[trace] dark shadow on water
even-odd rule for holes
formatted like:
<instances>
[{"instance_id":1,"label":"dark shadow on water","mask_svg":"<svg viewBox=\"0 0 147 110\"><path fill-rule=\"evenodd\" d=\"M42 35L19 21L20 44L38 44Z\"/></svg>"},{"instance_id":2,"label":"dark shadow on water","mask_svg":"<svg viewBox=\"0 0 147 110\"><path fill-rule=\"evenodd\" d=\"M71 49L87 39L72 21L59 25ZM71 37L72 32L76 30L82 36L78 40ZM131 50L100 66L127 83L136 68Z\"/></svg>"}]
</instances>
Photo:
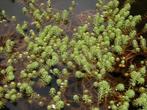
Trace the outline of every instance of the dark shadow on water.
<instances>
[{"instance_id":1,"label":"dark shadow on water","mask_svg":"<svg viewBox=\"0 0 147 110\"><path fill-rule=\"evenodd\" d=\"M48 85L44 87L39 88L37 87L38 86L34 87L34 91L42 96L48 96L49 95L49 91L51 87L54 87L56 90L57 92L59 89L59 88L56 82L56 78L57 79L54 75L51 75L52 79L51 83Z\"/></svg>"},{"instance_id":2,"label":"dark shadow on water","mask_svg":"<svg viewBox=\"0 0 147 110\"><path fill-rule=\"evenodd\" d=\"M40 107L34 104L30 104L25 100L19 100L19 102L18 100L16 104L15 104L8 102L5 108L2 109L4 110L46 110L46 108Z\"/></svg>"},{"instance_id":3,"label":"dark shadow on water","mask_svg":"<svg viewBox=\"0 0 147 110\"><path fill-rule=\"evenodd\" d=\"M146 14L147 16L147 0L135 0L137 1L133 3L131 8L131 12L129 12L133 15L142 15Z\"/></svg>"}]
</instances>

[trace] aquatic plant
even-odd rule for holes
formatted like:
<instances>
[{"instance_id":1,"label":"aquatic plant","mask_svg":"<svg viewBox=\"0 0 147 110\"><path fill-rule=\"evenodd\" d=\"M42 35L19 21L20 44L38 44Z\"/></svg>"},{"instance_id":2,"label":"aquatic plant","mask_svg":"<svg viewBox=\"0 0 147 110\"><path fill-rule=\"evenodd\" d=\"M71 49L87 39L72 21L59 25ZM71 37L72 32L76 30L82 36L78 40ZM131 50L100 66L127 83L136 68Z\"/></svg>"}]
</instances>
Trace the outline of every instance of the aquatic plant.
<instances>
[{"instance_id":1,"label":"aquatic plant","mask_svg":"<svg viewBox=\"0 0 147 110\"><path fill-rule=\"evenodd\" d=\"M147 100L147 91L146 87L147 83L147 73L146 69L147 63L147 48L146 39L147 25L145 22L140 32L137 28L137 25L142 22L143 18L141 15L131 15L130 12L133 0L126 0L123 5L117 0L113 0L106 2L99 0L97 1L96 8L93 15L87 17L86 22L76 25L72 24L73 28L70 27L74 13L74 9L76 5L76 0L71 1L71 5L68 9L60 10L54 10L52 7L52 1L48 0L42 3L38 0L23 0L22 2L24 6L22 11L32 19L32 21L25 21L21 24L15 24L15 34L9 36L5 39L0 38L3 42L0 41L0 79L1 77L0 86L0 108L2 109L8 102L17 103L21 99L25 98L30 103L34 103L40 106L45 106L47 110L59 110L68 108L68 110L74 108L74 104L78 104L80 110L84 106L86 110L100 110L101 108L113 110L127 110L131 109L136 110L146 110L147 108L146 104ZM7 23L6 15L5 11L1 11L0 24ZM47 88L47 96L37 92L36 88L38 89ZM9 22L14 22L15 17L12 18Z\"/></svg>"}]
</instances>

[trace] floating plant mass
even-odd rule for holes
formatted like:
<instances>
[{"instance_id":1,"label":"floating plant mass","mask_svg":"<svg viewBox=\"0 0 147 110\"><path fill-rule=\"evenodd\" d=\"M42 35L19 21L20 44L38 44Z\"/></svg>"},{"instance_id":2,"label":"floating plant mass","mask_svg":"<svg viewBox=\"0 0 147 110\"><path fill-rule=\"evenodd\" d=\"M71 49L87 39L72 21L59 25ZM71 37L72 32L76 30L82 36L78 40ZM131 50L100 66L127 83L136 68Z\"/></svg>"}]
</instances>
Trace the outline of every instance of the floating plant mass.
<instances>
[{"instance_id":1,"label":"floating plant mass","mask_svg":"<svg viewBox=\"0 0 147 110\"><path fill-rule=\"evenodd\" d=\"M1 11L0 18L0 25L4 26L6 24L11 27L16 29L12 32L0 34L0 110L3 110L8 103L17 103L19 100L24 99L29 103L46 108L43 110L120 110L147 110L147 43L147 22L143 22L143 28L138 31L136 26L143 21L144 16L138 15L131 15L130 12L131 7L135 0L127 0L120 4L119 0L110 0L109 2L105 2L102 0L97 0L96 7L92 14L85 16L84 21L77 24L71 23L73 22L74 10L77 4L75 0L71 1L71 4L68 9L60 10L55 10L52 6L52 1L50 0L42 2L39 0L22 0L21 2L24 6L22 11L33 20L31 21L25 21L21 24L17 24L17 17L13 16L10 19L6 14L4 10ZM35 89L40 90L47 87L47 95L39 93Z\"/></svg>"}]
</instances>

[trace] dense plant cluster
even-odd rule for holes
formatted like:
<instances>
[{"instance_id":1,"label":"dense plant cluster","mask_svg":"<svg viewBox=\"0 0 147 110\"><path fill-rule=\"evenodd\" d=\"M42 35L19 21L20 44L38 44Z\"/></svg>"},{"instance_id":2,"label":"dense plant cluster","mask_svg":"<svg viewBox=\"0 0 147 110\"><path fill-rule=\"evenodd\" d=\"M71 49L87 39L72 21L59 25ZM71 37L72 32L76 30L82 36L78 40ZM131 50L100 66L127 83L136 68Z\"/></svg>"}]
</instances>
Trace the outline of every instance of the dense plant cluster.
<instances>
[{"instance_id":1,"label":"dense plant cluster","mask_svg":"<svg viewBox=\"0 0 147 110\"><path fill-rule=\"evenodd\" d=\"M108 3L101 0L97 1L95 13L87 18L87 23L80 24L70 30L71 34L66 30L71 22L71 18L76 2L72 0L71 5L68 9L58 11L53 9L51 4L51 0L49 0L45 3L42 3L38 0L25 0L21 2L26 5L23 9L24 13L32 17L31 23L26 21L21 24L16 24L17 36L8 38L0 47L0 56L5 55L5 64L0 66L0 75L1 79L0 84L0 109L8 102L16 103L19 99L26 98L29 103L35 103L41 106L46 106L46 110L58 110L65 109L69 110L74 107L74 104L78 105L80 110L80 107L84 106L83 110L97 110L101 109L120 110L128 110L132 108L134 110L147 110L147 73L146 69L147 63L146 59L147 55L146 37L147 27L147 23L139 33L136 28L136 25L141 22L142 17L139 15L134 16L130 14L131 5L132 1L126 1L121 7L118 0L112 0ZM41 89L47 87L48 96L37 93L36 88ZM6 23L5 16L6 16L4 11L2 11L1 23ZM141 60L135 61L138 57L142 57ZM16 21L16 17L12 17L12 21ZM0 63L4 63L3 58L0 59Z\"/></svg>"}]
</instances>

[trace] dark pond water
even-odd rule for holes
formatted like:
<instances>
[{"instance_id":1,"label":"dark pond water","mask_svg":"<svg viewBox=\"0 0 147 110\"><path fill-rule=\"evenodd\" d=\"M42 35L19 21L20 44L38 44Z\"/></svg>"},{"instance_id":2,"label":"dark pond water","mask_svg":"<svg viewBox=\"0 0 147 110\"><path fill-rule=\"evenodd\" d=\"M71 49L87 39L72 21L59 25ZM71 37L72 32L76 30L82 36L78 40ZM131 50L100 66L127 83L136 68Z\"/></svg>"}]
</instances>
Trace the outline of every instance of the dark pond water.
<instances>
[{"instance_id":1,"label":"dark pond water","mask_svg":"<svg viewBox=\"0 0 147 110\"><path fill-rule=\"evenodd\" d=\"M77 0L76 13L80 13L82 11L88 10L95 9L95 5L97 0ZM69 7L71 3L71 0L53 0L53 6L58 9L65 9Z\"/></svg>"},{"instance_id":2,"label":"dark pond water","mask_svg":"<svg viewBox=\"0 0 147 110\"><path fill-rule=\"evenodd\" d=\"M25 20L28 20L28 16L27 18L22 12L22 9L21 9L23 6L14 2L11 2L14 0L0 0L0 10L5 10L7 15L11 17L12 16L16 16L18 22L20 23Z\"/></svg>"},{"instance_id":3,"label":"dark pond water","mask_svg":"<svg viewBox=\"0 0 147 110\"><path fill-rule=\"evenodd\" d=\"M12 16L16 16L18 22L20 23L24 21L25 20L29 20L29 18L23 14L21 8L24 7L20 4L13 2L11 1L13 0L0 0L0 8L1 10L5 10L7 14L7 15ZM36 107L36 106L28 104L26 101L22 100L21 100L16 104L14 104L8 103L5 109L3 110L47 110L44 108ZM95 5L97 0L77 0L77 4L75 12L78 14L79 13L82 11L88 10L95 9ZM133 4L131 12L131 14L143 14L141 15L147 14L147 0L141 0L141 3L140 1L139 3L140 0L138 0L137 3ZM64 9L68 8L69 5L70 7L71 1L72 0L53 0L53 7L57 9ZM38 90L38 92L45 94L47 94L47 92L49 88L45 88L47 89ZM120 0L123 1L125 0Z\"/></svg>"},{"instance_id":4,"label":"dark pond water","mask_svg":"<svg viewBox=\"0 0 147 110\"><path fill-rule=\"evenodd\" d=\"M14 0L0 0L0 10L5 10L7 15L12 16L16 16L18 22L20 23L24 21L25 20L29 20L27 16L25 16L22 12L22 6L23 8L22 4L19 4L15 2L12 1ZM95 9L96 0L77 0L77 4L75 12L78 13L80 13L82 11L91 9ZM71 3L71 0L53 0L53 3L52 1L53 8L60 9L65 9L69 7Z\"/></svg>"}]
</instances>

